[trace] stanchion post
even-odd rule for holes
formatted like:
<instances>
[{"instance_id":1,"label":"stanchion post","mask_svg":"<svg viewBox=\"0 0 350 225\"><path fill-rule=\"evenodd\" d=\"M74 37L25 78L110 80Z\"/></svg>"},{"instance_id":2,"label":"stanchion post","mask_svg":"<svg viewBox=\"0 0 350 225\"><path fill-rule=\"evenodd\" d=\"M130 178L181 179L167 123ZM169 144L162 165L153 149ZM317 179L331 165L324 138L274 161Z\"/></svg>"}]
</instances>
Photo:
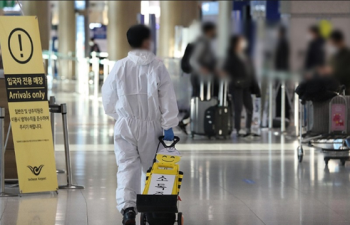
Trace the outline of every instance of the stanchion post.
<instances>
[{"instance_id":1,"label":"stanchion post","mask_svg":"<svg viewBox=\"0 0 350 225\"><path fill-rule=\"evenodd\" d=\"M53 144L55 147L55 128L54 130L55 124L55 112L50 110L51 127L52 131L52 136ZM50 96L49 105L54 105L56 102L56 100L54 96ZM56 173L59 173L62 174L66 172L64 170L56 169Z\"/></svg>"},{"instance_id":2,"label":"stanchion post","mask_svg":"<svg viewBox=\"0 0 350 225\"><path fill-rule=\"evenodd\" d=\"M55 118L54 114L55 116L54 112L50 112L51 125L52 133L52 138L54 145L55 143L54 127L55 122ZM50 96L49 105L54 105L56 101L54 96Z\"/></svg>"},{"instance_id":3,"label":"stanchion post","mask_svg":"<svg viewBox=\"0 0 350 225\"><path fill-rule=\"evenodd\" d=\"M73 178L72 179L71 164L70 158L69 141L68 132L67 113L67 109L66 104L61 104L62 123L63 129L64 141L65 155L66 167L67 181L67 185L59 186L59 189L84 189L84 186L80 186L72 184Z\"/></svg>"},{"instance_id":4,"label":"stanchion post","mask_svg":"<svg viewBox=\"0 0 350 225\"><path fill-rule=\"evenodd\" d=\"M297 151L299 162L301 162L303 157L304 153L302 145L302 140L303 120L304 117L303 112L303 107L301 99L300 98L299 103L300 116L299 121L299 145L297 149Z\"/></svg>"},{"instance_id":5,"label":"stanchion post","mask_svg":"<svg viewBox=\"0 0 350 225\"><path fill-rule=\"evenodd\" d=\"M299 131L298 120L299 122L299 98L298 94L295 93L294 96L294 118L295 132L296 136L298 135ZM295 85L296 88L298 86L298 82L296 82Z\"/></svg>"},{"instance_id":6,"label":"stanchion post","mask_svg":"<svg viewBox=\"0 0 350 225\"><path fill-rule=\"evenodd\" d=\"M11 194L5 193L5 152L4 135L5 137L4 132L5 132L4 128L5 112L5 108L0 108L0 164L1 162L0 171L0 197L12 197L17 196Z\"/></svg>"},{"instance_id":7,"label":"stanchion post","mask_svg":"<svg viewBox=\"0 0 350 225\"><path fill-rule=\"evenodd\" d=\"M5 191L4 182L4 151L5 153L4 144L4 126L5 110L4 108L0 108L0 150L1 164L0 183L1 181L0 188L0 193L2 193Z\"/></svg>"},{"instance_id":8,"label":"stanchion post","mask_svg":"<svg viewBox=\"0 0 350 225\"><path fill-rule=\"evenodd\" d=\"M269 129L272 129L273 127L273 85L272 78L270 78L269 81L269 122L268 126L269 124Z\"/></svg>"},{"instance_id":9,"label":"stanchion post","mask_svg":"<svg viewBox=\"0 0 350 225\"><path fill-rule=\"evenodd\" d=\"M94 73L94 96L96 97L98 96L99 84L99 59L96 54L97 53L93 53L92 56L92 69Z\"/></svg>"},{"instance_id":10,"label":"stanchion post","mask_svg":"<svg viewBox=\"0 0 350 225\"><path fill-rule=\"evenodd\" d=\"M281 85L281 132L284 133L286 129L285 126L285 96L286 98L285 93L286 95L285 88L285 82L284 78L282 78Z\"/></svg>"}]
</instances>

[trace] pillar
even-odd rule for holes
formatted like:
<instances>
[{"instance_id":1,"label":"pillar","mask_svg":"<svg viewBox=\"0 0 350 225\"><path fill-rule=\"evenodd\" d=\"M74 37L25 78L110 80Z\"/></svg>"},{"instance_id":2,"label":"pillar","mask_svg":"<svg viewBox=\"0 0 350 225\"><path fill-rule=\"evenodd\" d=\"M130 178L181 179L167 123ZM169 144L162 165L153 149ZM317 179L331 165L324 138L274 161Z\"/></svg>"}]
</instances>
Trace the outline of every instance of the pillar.
<instances>
[{"instance_id":1,"label":"pillar","mask_svg":"<svg viewBox=\"0 0 350 225\"><path fill-rule=\"evenodd\" d=\"M127 43L126 33L130 26L137 24L137 16L141 11L141 1L108 1L108 16L107 39L108 50L109 56L109 60L118 60L127 56L127 54L130 49L128 42Z\"/></svg>"},{"instance_id":2,"label":"pillar","mask_svg":"<svg viewBox=\"0 0 350 225\"><path fill-rule=\"evenodd\" d=\"M76 45L76 25L75 8L74 1L58 1L59 11L59 15L58 36L59 46L58 50L59 54L65 57L71 56L75 57ZM62 59L59 62L59 75L61 79L67 78L69 79L73 79L75 74L74 71L74 63L72 60Z\"/></svg>"},{"instance_id":3,"label":"pillar","mask_svg":"<svg viewBox=\"0 0 350 225\"><path fill-rule=\"evenodd\" d=\"M198 1L160 1L160 7L161 11L159 36L158 55L161 57L174 57L175 30L175 26L181 26L188 27L194 19L199 19L199 6Z\"/></svg>"},{"instance_id":4,"label":"pillar","mask_svg":"<svg viewBox=\"0 0 350 225\"><path fill-rule=\"evenodd\" d=\"M23 12L25 16L37 16L39 25L41 42L42 48L44 50L49 50L50 37L51 23L51 14L50 1L24 1L22 2L23 6Z\"/></svg>"},{"instance_id":5,"label":"pillar","mask_svg":"<svg viewBox=\"0 0 350 225\"><path fill-rule=\"evenodd\" d=\"M218 29L218 56L224 58L229 44L229 39L232 32L232 27L231 23L232 17L231 17L233 9L232 1L219 1L219 11L217 27Z\"/></svg>"}]
</instances>

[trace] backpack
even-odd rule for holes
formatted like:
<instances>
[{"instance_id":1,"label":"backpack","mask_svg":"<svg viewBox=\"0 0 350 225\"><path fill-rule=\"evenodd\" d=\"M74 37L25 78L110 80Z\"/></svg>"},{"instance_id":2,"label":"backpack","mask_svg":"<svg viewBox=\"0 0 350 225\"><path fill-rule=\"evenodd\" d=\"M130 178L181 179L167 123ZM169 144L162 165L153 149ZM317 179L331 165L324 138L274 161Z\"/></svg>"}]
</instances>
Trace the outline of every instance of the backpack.
<instances>
[{"instance_id":1,"label":"backpack","mask_svg":"<svg viewBox=\"0 0 350 225\"><path fill-rule=\"evenodd\" d=\"M194 49L194 44L190 43L189 43L186 48L184 54L183 58L181 60L181 67L182 71L186 73L190 73L192 72L192 68L190 64L190 60L192 53Z\"/></svg>"}]
</instances>

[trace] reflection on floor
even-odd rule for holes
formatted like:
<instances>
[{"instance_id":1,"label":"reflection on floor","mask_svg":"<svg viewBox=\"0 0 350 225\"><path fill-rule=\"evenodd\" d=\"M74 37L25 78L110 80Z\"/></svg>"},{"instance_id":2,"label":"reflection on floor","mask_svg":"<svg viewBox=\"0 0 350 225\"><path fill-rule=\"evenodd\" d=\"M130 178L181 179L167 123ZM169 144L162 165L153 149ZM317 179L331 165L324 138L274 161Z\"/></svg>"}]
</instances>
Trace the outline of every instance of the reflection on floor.
<instances>
[{"instance_id":1,"label":"reflection on floor","mask_svg":"<svg viewBox=\"0 0 350 225\"><path fill-rule=\"evenodd\" d=\"M325 169L321 154L313 150L307 152L304 162L299 165L293 151L218 151L214 150L209 152L192 151L186 151L181 162L181 168L185 173L181 194L182 200L180 208L184 212L186 224L194 225L213 224L279 224L350 224L349 178L350 164L344 167L336 161L330 162L328 169ZM85 190L69 191L59 191L59 194L44 194L0 199L1 224L5 225L40 224L47 225L54 224L77 225L83 224L104 225L120 224L121 217L115 208L116 168L113 151L102 151L90 152L78 151L72 153L73 166L75 182L85 186ZM62 152L57 152L57 168L64 168ZM65 183L64 175L58 175L60 185Z\"/></svg>"},{"instance_id":2,"label":"reflection on floor","mask_svg":"<svg viewBox=\"0 0 350 225\"><path fill-rule=\"evenodd\" d=\"M337 225L350 224L350 163L342 167L338 161L331 161L326 169L323 160L323 154L314 149L307 149L303 164L297 162L295 150L296 145L294 137L276 135L272 132L264 131L261 138L251 139L238 139L234 137L228 140L210 140L199 137L194 140L181 135L182 141L178 148L184 154L180 165L185 174L181 193L182 201L180 207L184 214L186 225L232 225L236 224L245 225L265 224L270 225L294 225L298 224ZM30 224L51 225L55 224L74 225L104 225L121 224L121 217L115 207L116 172L117 168L113 151L113 121L104 116L100 100L60 91L56 96L58 102L67 102L69 113L69 124L72 161L75 183L86 186L84 190L67 191L60 190L58 194L36 194L10 198L0 198L0 225L19 225ZM56 154L57 168L64 169L64 162L61 120L57 114L56 119ZM58 174L59 184L65 184L65 174ZM15 188L7 188L7 191L16 192Z\"/></svg>"}]
</instances>

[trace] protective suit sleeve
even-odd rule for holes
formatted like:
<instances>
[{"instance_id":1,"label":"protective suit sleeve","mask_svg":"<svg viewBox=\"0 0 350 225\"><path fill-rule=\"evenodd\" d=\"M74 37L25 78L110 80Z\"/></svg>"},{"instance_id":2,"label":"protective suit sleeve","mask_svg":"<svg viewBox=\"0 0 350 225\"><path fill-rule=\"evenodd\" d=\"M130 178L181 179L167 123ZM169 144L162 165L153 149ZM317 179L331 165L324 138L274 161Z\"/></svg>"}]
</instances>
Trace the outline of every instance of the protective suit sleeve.
<instances>
[{"instance_id":1,"label":"protective suit sleeve","mask_svg":"<svg viewBox=\"0 0 350 225\"><path fill-rule=\"evenodd\" d=\"M176 97L173 85L168 72L163 63L162 62L157 71L159 79L158 89L158 93L159 105L162 117L161 122L162 128L165 130L178 126L179 121L178 118L178 109Z\"/></svg>"},{"instance_id":2,"label":"protective suit sleeve","mask_svg":"<svg viewBox=\"0 0 350 225\"><path fill-rule=\"evenodd\" d=\"M118 119L118 116L116 110L116 104L118 100L117 89L116 91L116 86L115 81L116 83L115 74L115 70L113 69L110 74L109 74L102 87L102 101L104 109L106 114L112 117L116 120Z\"/></svg>"}]
</instances>

